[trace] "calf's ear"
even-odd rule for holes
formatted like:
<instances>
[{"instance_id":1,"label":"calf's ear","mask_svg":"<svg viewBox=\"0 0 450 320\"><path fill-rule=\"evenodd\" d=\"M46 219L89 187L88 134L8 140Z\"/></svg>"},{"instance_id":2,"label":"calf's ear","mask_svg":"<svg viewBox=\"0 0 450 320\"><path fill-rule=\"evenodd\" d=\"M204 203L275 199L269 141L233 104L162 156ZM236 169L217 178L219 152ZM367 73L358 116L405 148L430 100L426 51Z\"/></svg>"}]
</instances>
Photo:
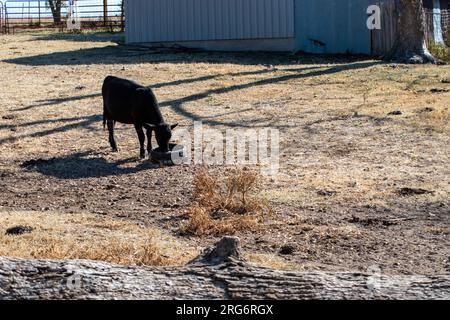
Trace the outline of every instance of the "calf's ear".
<instances>
[{"instance_id":1,"label":"calf's ear","mask_svg":"<svg viewBox=\"0 0 450 320\"><path fill-rule=\"evenodd\" d=\"M173 125L171 125L171 130L175 129L179 124L177 123Z\"/></svg>"},{"instance_id":2,"label":"calf's ear","mask_svg":"<svg viewBox=\"0 0 450 320\"><path fill-rule=\"evenodd\" d=\"M138 88L134 91L138 94L142 94L146 93L146 89L144 88Z\"/></svg>"},{"instance_id":3,"label":"calf's ear","mask_svg":"<svg viewBox=\"0 0 450 320\"><path fill-rule=\"evenodd\" d=\"M135 97L139 99L139 100L144 99L145 99L146 95L146 89L144 88L137 88L134 92Z\"/></svg>"}]
</instances>

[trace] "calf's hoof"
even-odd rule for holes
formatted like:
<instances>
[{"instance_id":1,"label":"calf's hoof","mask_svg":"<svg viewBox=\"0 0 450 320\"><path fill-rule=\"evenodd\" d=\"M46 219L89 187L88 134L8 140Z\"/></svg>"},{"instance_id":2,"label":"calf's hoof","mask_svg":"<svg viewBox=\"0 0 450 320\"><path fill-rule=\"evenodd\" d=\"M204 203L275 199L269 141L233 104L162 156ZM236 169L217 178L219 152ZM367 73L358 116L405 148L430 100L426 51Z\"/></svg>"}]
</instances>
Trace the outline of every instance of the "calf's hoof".
<instances>
[{"instance_id":1,"label":"calf's hoof","mask_svg":"<svg viewBox=\"0 0 450 320\"><path fill-rule=\"evenodd\" d=\"M112 148L112 152L115 153L119 152L118 151L118 149L116 148Z\"/></svg>"}]
</instances>

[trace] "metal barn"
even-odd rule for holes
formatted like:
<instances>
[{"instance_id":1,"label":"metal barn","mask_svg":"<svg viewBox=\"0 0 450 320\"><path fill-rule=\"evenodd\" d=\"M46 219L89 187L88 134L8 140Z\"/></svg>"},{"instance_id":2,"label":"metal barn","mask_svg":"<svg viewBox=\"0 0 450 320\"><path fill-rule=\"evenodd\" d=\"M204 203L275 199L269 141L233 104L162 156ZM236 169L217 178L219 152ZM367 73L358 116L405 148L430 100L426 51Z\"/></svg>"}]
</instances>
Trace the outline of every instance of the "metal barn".
<instances>
[{"instance_id":1,"label":"metal barn","mask_svg":"<svg viewBox=\"0 0 450 320\"><path fill-rule=\"evenodd\" d=\"M196 47L214 50L257 50L280 51L304 51L314 53L354 53L371 54L371 33L367 26L367 8L373 0L125 0L126 24L126 43L170 44L175 43L189 47Z\"/></svg>"}]
</instances>

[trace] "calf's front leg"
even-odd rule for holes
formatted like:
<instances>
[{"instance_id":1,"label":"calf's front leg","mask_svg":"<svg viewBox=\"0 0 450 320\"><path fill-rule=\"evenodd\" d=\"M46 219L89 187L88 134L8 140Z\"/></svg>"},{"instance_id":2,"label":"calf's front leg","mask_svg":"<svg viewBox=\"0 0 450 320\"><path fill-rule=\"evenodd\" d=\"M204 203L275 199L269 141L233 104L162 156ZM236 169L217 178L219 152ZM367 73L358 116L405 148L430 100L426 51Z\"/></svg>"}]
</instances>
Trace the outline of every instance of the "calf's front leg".
<instances>
[{"instance_id":1,"label":"calf's front leg","mask_svg":"<svg viewBox=\"0 0 450 320\"><path fill-rule=\"evenodd\" d=\"M143 159L145 158L145 149L144 144L145 146L145 136L142 125L135 124L135 128L138 135L139 140L140 144L140 158Z\"/></svg>"},{"instance_id":2,"label":"calf's front leg","mask_svg":"<svg viewBox=\"0 0 450 320\"><path fill-rule=\"evenodd\" d=\"M151 129L147 129L147 150L150 155L151 153L153 148L152 147L152 131Z\"/></svg>"}]
</instances>

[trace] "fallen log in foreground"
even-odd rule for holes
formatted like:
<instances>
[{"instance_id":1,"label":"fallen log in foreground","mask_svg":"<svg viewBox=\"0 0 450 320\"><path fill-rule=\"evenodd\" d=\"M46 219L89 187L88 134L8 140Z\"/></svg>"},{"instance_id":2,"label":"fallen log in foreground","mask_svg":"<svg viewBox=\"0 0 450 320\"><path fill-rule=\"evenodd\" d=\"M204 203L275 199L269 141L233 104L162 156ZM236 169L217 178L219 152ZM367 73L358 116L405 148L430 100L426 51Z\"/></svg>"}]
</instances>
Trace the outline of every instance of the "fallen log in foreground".
<instances>
[{"instance_id":1,"label":"fallen log in foreground","mask_svg":"<svg viewBox=\"0 0 450 320\"><path fill-rule=\"evenodd\" d=\"M185 267L129 267L91 261L58 261L26 260L10 258L0 258L0 299L450 299L450 275L422 276L386 276L381 274L298 272L272 270L249 265L240 259L238 238L226 237L213 248L206 250L204 254Z\"/></svg>"}]
</instances>

